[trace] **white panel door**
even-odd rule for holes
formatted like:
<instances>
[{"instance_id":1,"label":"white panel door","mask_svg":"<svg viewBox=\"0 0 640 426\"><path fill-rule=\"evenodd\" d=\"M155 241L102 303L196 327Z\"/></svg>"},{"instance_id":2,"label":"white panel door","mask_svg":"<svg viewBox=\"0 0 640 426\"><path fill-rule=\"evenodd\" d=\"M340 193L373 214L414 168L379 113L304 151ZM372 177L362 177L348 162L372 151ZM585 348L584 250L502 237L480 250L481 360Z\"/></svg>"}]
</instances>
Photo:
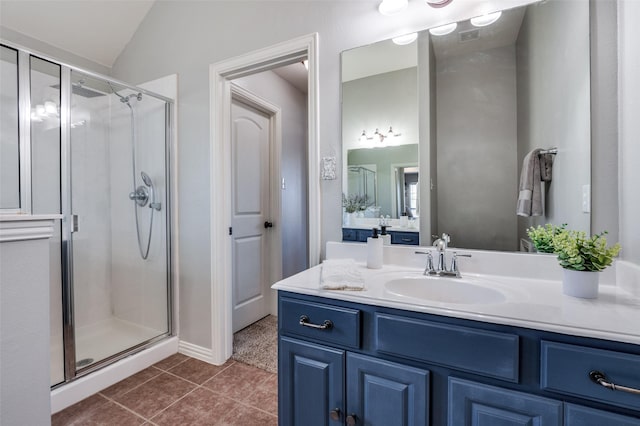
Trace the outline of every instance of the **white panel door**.
<instances>
[{"instance_id":1,"label":"white panel door","mask_svg":"<svg viewBox=\"0 0 640 426\"><path fill-rule=\"evenodd\" d=\"M270 168L269 154L270 150L270 117L255 109L233 99L231 110L232 184L232 244L233 318L233 329L234 333L269 314L269 270L268 241L269 228L265 227L265 222L270 222L269 210L270 194L269 190Z\"/></svg>"}]
</instances>

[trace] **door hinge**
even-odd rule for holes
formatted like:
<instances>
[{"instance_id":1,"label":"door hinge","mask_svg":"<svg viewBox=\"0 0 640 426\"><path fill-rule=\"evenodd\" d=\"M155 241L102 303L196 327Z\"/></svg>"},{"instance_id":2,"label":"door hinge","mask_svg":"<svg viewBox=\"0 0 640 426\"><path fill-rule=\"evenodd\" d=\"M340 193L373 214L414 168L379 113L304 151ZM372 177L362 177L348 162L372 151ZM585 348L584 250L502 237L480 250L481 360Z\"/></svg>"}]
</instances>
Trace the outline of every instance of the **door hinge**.
<instances>
[{"instance_id":1,"label":"door hinge","mask_svg":"<svg viewBox=\"0 0 640 426\"><path fill-rule=\"evenodd\" d=\"M229 227L228 232L229 235L233 235L232 231L232 227Z\"/></svg>"}]
</instances>

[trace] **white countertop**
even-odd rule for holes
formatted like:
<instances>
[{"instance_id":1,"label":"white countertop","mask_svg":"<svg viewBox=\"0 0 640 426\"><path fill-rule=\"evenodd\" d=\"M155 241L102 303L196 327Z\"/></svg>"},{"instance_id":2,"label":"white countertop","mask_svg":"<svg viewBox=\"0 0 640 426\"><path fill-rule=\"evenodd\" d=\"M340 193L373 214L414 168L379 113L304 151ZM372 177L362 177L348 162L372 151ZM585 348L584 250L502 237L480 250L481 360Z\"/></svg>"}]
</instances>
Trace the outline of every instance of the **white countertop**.
<instances>
[{"instance_id":1,"label":"white countertop","mask_svg":"<svg viewBox=\"0 0 640 426\"><path fill-rule=\"evenodd\" d=\"M377 270L367 269L364 263L358 263L358 267L365 281L365 291L339 291L321 290L320 285L321 266L317 266L274 284L273 289L359 303L466 319L574 335L636 344L640 344L640 296L631 293L616 285L600 285L598 299L579 299L562 294L561 281L553 279L522 278L474 273L462 273L466 277L481 280L507 296L505 301L493 304L450 304L411 298L390 293L385 288L385 282L391 277L405 276L414 278L423 272L415 267L387 264Z\"/></svg>"}]
</instances>

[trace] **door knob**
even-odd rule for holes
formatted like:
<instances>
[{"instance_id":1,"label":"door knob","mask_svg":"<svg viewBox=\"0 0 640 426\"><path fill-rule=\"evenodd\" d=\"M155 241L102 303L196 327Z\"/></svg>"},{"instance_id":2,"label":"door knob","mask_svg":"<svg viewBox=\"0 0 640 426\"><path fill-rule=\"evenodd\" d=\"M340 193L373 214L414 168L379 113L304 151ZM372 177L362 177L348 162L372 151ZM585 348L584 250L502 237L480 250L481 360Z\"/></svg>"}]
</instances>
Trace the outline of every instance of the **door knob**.
<instances>
[{"instance_id":1,"label":"door knob","mask_svg":"<svg viewBox=\"0 0 640 426\"><path fill-rule=\"evenodd\" d=\"M265 221L264 224L264 228L271 228L273 227L273 223L268 221Z\"/></svg>"},{"instance_id":2,"label":"door knob","mask_svg":"<svg viewBox=\"0 0 640 426\"><path fill-rule=\"evenodd\" d=\"M349 426L355 426L357 422L357 419L355 414L351 414L346 417L346 424Z\"/></svg>"}]
</instances>

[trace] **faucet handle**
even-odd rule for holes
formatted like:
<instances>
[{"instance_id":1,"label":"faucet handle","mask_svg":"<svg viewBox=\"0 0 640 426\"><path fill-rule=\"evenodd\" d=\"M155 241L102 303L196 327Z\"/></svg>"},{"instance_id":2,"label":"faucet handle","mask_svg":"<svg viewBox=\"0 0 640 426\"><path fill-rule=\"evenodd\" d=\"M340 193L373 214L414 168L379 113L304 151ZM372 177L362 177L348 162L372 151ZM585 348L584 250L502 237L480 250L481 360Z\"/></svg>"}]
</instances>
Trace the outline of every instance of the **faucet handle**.
<instances>
[{"instance_id":1,"label":"faucet handle","mask_svg":"<svg viewBox=\"0 0 640 426\"><path fill-rule=\"evenodd\" d=\"M427 263L423 273L423 275L431 275L435 273L435 270L433 264L433 255L428 251L415 251L415 254L425 254L427 257Z\"/></svg>"},{"instance_id":2,"label":"faucet handle","mask_svg":"<svg viewBox=\"0 0 640 426\"><path fill-rule=\"evenodd\" d=\"M473 256L470 254L458 254L457 252L453 252L452 255L451 265L450 270L451 272L456 274L456 276L460 276L460 274L457 263L457 258L460 257L467 257L469 258Z\"/></svg>"}]
</instances>

